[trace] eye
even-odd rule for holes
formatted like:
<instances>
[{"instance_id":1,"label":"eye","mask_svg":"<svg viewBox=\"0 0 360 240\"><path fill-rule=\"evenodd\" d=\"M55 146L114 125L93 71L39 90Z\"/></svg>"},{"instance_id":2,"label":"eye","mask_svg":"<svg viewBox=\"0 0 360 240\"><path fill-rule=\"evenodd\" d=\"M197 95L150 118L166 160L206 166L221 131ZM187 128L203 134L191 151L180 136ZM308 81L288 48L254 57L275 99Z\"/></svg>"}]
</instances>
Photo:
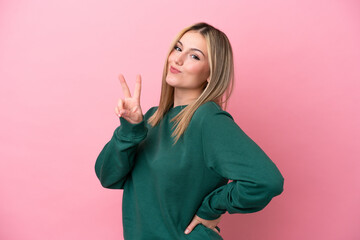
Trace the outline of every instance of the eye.
<instances>
[{"instance_id":1,"label":"eye","mask_svg":"<svg viewBox=\"0 0 360 240\"><path fill-rule=\"evenodd\" d=\"M180 47L176 45L174 46L174 50L182 52L180 51L182 51Z\"/></svg>"},{"instance_id":2,"label":"eye","mask_svg":"<svg viewBox=\"0 0 360 240\"><path fill-rule=\"evenodd\" d=\"M200 58L196 55L192 54L191 57L196 60L200 60Z\"/></svg>"}]
</instances>

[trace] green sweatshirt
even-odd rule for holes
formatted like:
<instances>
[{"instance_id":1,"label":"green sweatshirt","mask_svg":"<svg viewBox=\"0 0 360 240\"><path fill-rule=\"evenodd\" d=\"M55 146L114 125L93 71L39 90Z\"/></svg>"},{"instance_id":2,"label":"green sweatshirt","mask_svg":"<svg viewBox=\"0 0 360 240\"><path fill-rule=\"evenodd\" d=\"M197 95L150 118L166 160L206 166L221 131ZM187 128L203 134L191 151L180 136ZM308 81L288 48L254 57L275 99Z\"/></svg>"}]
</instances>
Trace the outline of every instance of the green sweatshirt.
<instances>
[{"instance_id":1,"label":"green sweatshirt","mask_svg":"<svg viewBox=\"0 0 360 240\"><path fill-rule=\"evenodd\" d=\"M158 125L152 128L147 121L157 108L153 107L144 116L144 120L137 124L131 124L124 119L120 118L121 125L116 129L111 139L105 146L98 157L95 166L96 173L103 187L113 189L123 189L122 214L124 239L129 240L213 240L223 239L215 231L200 224L188 235L184 234L185 229L191 221L195 214L204 219L211 220L218 218L227 211L231 214L236 213L249 213L258 211L264 208L274 196L279 195L283 190L283 178L276 166L256 143L247 136L234 121L230 114L222 110L215 102L208 102L198 108L184 134L174 146L172 136L173 124L170 120L179 113L184 106L178 106L170 109Z\"/></svg>"}]
</instances>

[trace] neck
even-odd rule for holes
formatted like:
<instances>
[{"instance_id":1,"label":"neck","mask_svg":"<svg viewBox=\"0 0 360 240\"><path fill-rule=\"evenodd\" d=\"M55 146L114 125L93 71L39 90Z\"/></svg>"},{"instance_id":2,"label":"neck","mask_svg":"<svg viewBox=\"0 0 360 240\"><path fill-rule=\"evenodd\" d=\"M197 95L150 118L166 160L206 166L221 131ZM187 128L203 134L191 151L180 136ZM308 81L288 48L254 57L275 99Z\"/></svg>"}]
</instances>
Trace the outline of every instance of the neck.
<instances>
[{"instance_id":1,"label":"neck","mask_svg":"<svg viewBox=\"0 0 360 240\"><path fill-rule=\"evenodd\" d=\"M174 91L174 105L173 107L184 105L188 105L195 101L201 94L201 91L196 91L187 89L183 89L175 88Z\"/></svg>"}]
</instances>

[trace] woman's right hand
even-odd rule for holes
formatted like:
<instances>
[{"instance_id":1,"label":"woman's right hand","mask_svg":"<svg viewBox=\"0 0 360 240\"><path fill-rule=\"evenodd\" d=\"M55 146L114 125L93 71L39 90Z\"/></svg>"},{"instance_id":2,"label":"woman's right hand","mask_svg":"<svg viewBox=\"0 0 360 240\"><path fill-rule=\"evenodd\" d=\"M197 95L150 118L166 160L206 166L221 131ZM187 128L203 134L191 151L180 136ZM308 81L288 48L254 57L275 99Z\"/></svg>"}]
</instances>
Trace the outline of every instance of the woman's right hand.
<instances>
[{"instance_id":1,"label":"woman's right hand","mask_svg":"<svg viewBox=\"0 0 360 240\"><path fill-rule=\"evenodd\" d=\"M135 124L139 123L143 120L143 116L140 104L141 82L141 76L137 75L134 93L131 97L130 91L126 82L123 75L119 74L119 79L121 84L124 97L123 99L119 99L117 106L115 108L115 112L118 117L122 117L125 119L130 123Z\"/></svg>"}]
</instances>

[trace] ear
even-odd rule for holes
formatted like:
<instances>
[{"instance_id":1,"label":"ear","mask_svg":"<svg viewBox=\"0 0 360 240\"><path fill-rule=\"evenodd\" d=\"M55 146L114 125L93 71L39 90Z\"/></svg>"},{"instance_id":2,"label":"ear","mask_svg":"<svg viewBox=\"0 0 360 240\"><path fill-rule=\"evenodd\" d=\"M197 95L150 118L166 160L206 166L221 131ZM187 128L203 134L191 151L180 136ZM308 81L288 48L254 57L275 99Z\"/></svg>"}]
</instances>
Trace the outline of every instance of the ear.
<instances>
[{"instance_id":1,"label":"ear","mask_svg":"<svg viewBox=\"0 0 360 240\"><path fill-rule=\"evenodd\" d=\"M210 75L206 80L209 84L210 81Z\"/></svg>"}]
</instances>

